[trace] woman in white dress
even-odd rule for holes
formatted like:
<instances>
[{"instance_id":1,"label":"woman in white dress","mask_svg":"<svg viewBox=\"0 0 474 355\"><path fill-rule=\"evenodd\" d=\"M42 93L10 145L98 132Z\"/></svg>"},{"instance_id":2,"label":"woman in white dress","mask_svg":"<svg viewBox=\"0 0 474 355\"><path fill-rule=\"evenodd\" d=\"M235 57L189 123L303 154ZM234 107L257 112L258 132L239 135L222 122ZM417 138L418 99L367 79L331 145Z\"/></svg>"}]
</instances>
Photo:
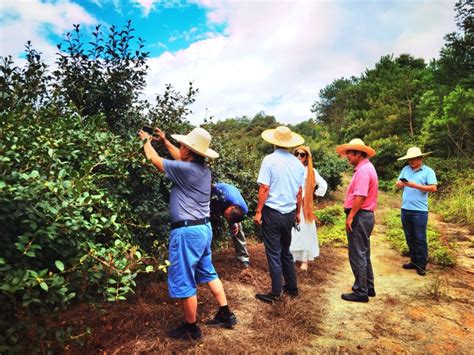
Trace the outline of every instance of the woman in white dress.
<instances>
[{"instance_id":1,"label":"woman in white dress","mask_svg":"<svg viewBox=\"0 0 474 355\"><path fill-rule=\"evenodd\" d=\"M300 146L295 149L293 153L301 162L306 167L305 178L305 184L303 187L303 201L300 218L299 232L295 227L292 231L292 240L290 250L295 261L301 261L300 270L308 270L308 262L319 256L319 242L317 237L316 218L313 212L313 200L314 196L324 196L327 190L327 183L313 167L312 157L310 148L306 146Z\"/></svg>"}]
</instances>

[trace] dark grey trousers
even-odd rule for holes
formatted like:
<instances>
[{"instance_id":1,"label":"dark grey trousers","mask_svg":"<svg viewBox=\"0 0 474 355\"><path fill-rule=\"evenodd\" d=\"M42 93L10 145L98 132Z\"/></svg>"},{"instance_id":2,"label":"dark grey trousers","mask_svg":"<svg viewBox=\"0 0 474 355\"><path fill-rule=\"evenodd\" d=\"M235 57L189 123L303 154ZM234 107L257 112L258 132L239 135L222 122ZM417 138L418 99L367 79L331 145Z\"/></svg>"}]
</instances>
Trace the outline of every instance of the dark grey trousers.
<instances>
[{"instance_id":1,"label":"dark grey trousers","mask_svg":"<svg viewBox=\"0 0 474 355\"><path fill-rule=\"evenodd\" d=\"M239 231L236 235L232 235L232 232L230 232L233 241L236 259L240 261L241 262L249 262L249 257L245 235L242 229L242 224L238 222ZM230 226L230 231L232 228L232 226Z\"/></svg>"},{"instance_id":2,"label":"dark grey trousers","mask_svg":"<svg viewBox=\"0 0 474 355\"><path fill-rule=\"evenodd\" d=\"M296 274L293 257L289 249L291 242L291 231L295 221L295 211L285 214L283 214L275 210L265 206L262 212L262 231L265 248L272 284L272 293L279 296L283 290L283 286L282 282L284 278L286 288L292 290L297 290L297 283Z\"/></svg>"},{"instance_id":3,"label":"dark grey trousers","mask_svg":"<svg viewBox=\"0 0 474 355\"><path fill-rule=\"evenodd\" d=\"M352 232L347 232L347 235L349 247L349 260L355 279L353 286L353 290L355 294L363 296L368 296L368 288L374 288L374 276L370 256L370 236L373 230L375 222L373 211L360 210L354 218L352 225ZM345 214L349 214L347 210Z\"/></svg>"}]
</instances>

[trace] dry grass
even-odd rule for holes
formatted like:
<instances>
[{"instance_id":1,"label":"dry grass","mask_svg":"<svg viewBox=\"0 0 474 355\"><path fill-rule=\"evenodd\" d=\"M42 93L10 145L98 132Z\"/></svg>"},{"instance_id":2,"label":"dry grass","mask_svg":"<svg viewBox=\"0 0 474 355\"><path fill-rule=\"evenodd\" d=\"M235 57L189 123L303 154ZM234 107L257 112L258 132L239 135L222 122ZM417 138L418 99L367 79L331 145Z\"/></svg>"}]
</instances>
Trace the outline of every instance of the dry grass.
<instances>
[{"instance_id":1,"label":"dry grass","mask_svg":"<svg viewBox=\"0 0 474 355\"><path fill-rule=\"evenodd\" d=\"M324 312L323 291L328 279L336 273L341 257L331 253L330 249L322 248L322 255L311 264L308 272L298 272L300 296L296 298L284 297L282 301L274 305L270 305L259 302L254 298L255 293L269 291L270 282L265 254L261 244L251 243L248 250L251 256L252 268L242 269L234 258L232 249L226 249L215 255L214 262L217 270L224 284L231 308L237 315L239 323L233 330L209 328L202 324L203 339L199 342L171 340L165 337L165 331L179 323L181 319L181 310L177 302L168 298L165 282L142 280L135 295L125 302L113 304L107 303L97 305L81 304L61 314L52 321L50 325L63 328L72 325L75 334L82 333L87 326L90 330L90 336L84 337L82 346L75 344L63 349L67 353L142 353L155 352L159 353L182 352L211 353L230 352L295 352L308 345L311 337L320 333L320 325ZM213 317L217 308L215 301L205 285L199 288L198 324Z\"/></svg>"}]
</instances>

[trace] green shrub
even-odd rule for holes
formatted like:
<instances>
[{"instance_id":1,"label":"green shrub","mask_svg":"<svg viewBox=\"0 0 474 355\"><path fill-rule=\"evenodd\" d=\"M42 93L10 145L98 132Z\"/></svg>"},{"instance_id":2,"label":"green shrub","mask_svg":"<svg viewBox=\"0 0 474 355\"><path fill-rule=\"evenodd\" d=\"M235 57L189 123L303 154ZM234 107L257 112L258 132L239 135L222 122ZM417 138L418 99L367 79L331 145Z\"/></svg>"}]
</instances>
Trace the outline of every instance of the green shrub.
<instances>
[{"instance_id":1,"label":"green shrub","mask_svg":"<svg viewBox=\"0 0 474 355\"><path fill-rule=\"evenodd\" d=\"M318 227L318 238L321 245L326 245L343 246L347 245L347 240L345 226L345 216L340 206L330 206L323 209L316 211L316 214L321 223Z\"/></svg>"},{"instance_id":2,"label":"green shrub","mask_svg":"<svg viewBox=\"0 0 474 355\"><path fill-rule=\"evenodd\" d=\"M399 137L397 136L390 136L392 137L381 138L371 143L371 146L375 149L377 153L371 160L375 167L379 178L379 187L384 190L390 189L393 179L397 178L403 165L396 160L398 158L405 154L406 150Z\"/></svg>"},{"instance_id":3,"label":"green shrub","mask_svg":"<svg viewBox=\"0 0 474 355\"><path fill-rule=\"evenodd\" d=\"M472 182L474 178L474 170L470 169L462 176L460 176L451 183L448 187L443 189L437 194L432 194L432 198L430 200L430 205L435 211L441 215L446 222L459 223L467 225L470 229L474 231L474 185Z\"/></svg>"},{"instance_id":4,"label":"green shrub","mask_svg":"<svg viewBox=\"0 0 474 355\"><path fill-rule=\"evenodd\" d=\"M15 67L10 57L0 59L0 85L2 89L0 100L0 222L2 226L0 244L0 352L34 352L40 342L48 345L69 340L73 337L68 330L62 331L48 328L46 316L70 303L92 298L112 301L123 300L134 289L137 273L165 269L166 248L168 232L168 203L169 185L144 158L141 145L135 135L128 137L124 132L137 131L144 119L137 111L140 104L128 106L129 100L134 100L141 86L137 84L143 74L142 63L138 63L140 73L134 73L134 69L127 71L132 62L115 58L109 69L116 73L107 79L110 85L98 85L92 90L85 90L79 83L94 84L79 75L90 75L89 59L70 52L71 60L62 62L55 74L57 81L53 83L45 65L36 51L27 46L26 58L27 64L24 68ZM128 99L115 113L121 116L119 126L115 125L117 116L105 116L99 112L105 104L111 106L121 98L102 95L112 87L111 80L130 83L122 92ZM168 87L166 94L174 104L158 99L158 107L163 104L167 115L171 112L186 114L186 101L174 95ZM88 106L80 107L67 94L73 79L69 74L74 76L77 90L84 96L79 100ZM177 129L185 127L184 119L175 114L161 125L164 129L172 125ZM161 120L159 109L153 108L149 115L155 124ZM99 81L109 74L106 62L100 62L101 77ZM74 75L67 69L69 65L75 66ZM112 126L120 135L113 134L110 130Z\"/></svg>"},{"instance_id":5,"label":"green shrub","mask_svg":"<svg viewBox=\"0 0 474 355\"><path fill-rule=\"evenodd\" d=\"M20 313L25 323L43 313L63 307L74 300L96 295L100 295L111 301L124 300L127 293L133 290L137 273L141 271L153 271L153 265L145 266L142 261L147 257L134 238L138 229L148 231L149 238L153 238L147 221L135 213L127 198L132 191L129 187L130 170L141 168L144 172L140 143L136 141L126 141L111 133L101 125L102 117L90 118L86 122L78 115L73 113L64 117L51 117L47 112L30 112L27 119L12 113L3 112L1 116L0 167L0 223L3 227L0 243L0 311L13 321ZM1 323L2 334L9 334L9 339L0 339L2 344L13 345L22 338L18 335L23 323Z\"/></svg>"},{"instance_id":6,"label":"green shrub","mask_svg":"<svg viewBox=\"0 0 474 355\"><path fill-rule=\"evenodd\" d=\"M318 227L318 238L321 246L327 245L340 246L347 246L347 239L345 227L345 218L341 217L336 224L327 226Z\"/></svg>"},{"instance_id":7,"label":"green shrub","mask_svg":"<svg viewBox=\"0 0 474 355\"><path fill-rule=\"evenodd\" d=\"M322 226L333 225L340 221L341 217L342 215L343 217L343 212L342 207L334 205L316 211L315 213L322 225Z\"/></svg>"},{"instance_id":8,"label":"green shrub","mask_svg":"<svg viewBox=\"0 0 474 355\"><path fill-rule=\"evenodd\" d=\"M427 230L428 253L430 262L434 264L446 266L451 266L455 265L455 258L452 250L453 246L442 242L440 233L429 223ZM400 210L392 210L386 214L386 215L382 222L387 226L386 236L392 247L394 249L398 251L404 256L409 256L408 248L400 219Z\"/></svg>"}]
</instances>

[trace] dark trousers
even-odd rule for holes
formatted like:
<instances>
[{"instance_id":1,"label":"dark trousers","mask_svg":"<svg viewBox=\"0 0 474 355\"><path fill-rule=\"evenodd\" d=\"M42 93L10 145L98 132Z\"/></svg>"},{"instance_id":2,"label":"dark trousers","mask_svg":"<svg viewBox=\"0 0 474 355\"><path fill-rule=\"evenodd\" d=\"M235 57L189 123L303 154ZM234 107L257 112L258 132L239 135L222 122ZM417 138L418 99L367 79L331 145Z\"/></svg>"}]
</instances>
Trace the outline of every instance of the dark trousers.
<instances>
[{"instance_id":1,"label":"dark trousers","mask_svg":"<svg viewBox=\"0 0 474 355\"><path fill-rule=\"evenodd\" d=\"M249 262L249 257L246 240L245 234L243 231L242 227L242 223L238 223L239 231L236 235L232 235L232 234L231 230L233 226L229 226L231 236L233 241L236 259L240 261L241 262Z\"/></svg>"},{"instance_id":2,"label":"dark trousers","mask_svg":"<svg viewBox=\"0 0 474 355\"><path fill-rule=\"evenodd\" d=\"M293 257L289 249L291 242L291 231L295 221L295 211L285 214L283 214L275 210L265 206L262 212L262 228L263 238L272 284L272 293L276 295L281 295L283 288L283 279L287 288L293 290L297 290L297 283L296 274Z\"/></svg>"},{"instance_id":3,"label":"dark trousers","mask_svg":"<svg viewBox=\"0 0 474 355\"><path fill-rule=\"evenodd\" d=\"M360 210L354 218L352 225L352 232L347 232L348 243L349 247L349 259L352 271L354 275L355 279L353 286L354 293L361 296L368 296L368 288L374 288L374 276L370 256L370 236L373 230L375 222L373 211ZM347 210L345 214L349 214Z\"/></svg>"},{"instance_id":4,"label":"dark trousers","mask_svg":"<svg viewBox=\"0 0 474 355\"><path fill-rule=\"evenodd\" d=\"M428 211L418 211L401 209L401 219L406 240L408 246L411 259L411 262L421 268L425 269L428 259L428 249L426 232L428 219Z\"/></svg>"}]
</instances>

